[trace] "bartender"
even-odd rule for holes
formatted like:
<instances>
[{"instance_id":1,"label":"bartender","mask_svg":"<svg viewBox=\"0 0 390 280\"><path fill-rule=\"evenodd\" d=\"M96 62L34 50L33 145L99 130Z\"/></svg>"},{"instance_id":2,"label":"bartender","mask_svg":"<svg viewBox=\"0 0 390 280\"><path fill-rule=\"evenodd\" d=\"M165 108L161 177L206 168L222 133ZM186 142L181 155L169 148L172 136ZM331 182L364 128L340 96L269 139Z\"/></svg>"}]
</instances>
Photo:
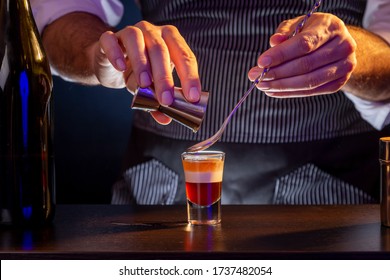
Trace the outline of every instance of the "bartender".
<instances>
[{"instance_id":1,"label":"bartender","mask_svg":"<svg viewBox=\"0 0 390 280\"><path fill-rule=\"evenodd\" d=\"M192 145L213 135L253 80L265 67L270 69L265 80L257 85L258 91L253 92L233 117L221 139L213 148L224 151L226 155L222 204L345 204L370 203L379 201L378 140L381 135L389 135L390 89L390 2L385 0L350 1L346 0L323 0L319 11L311 16L300 33L293 38L289 38L302 16L314 5L314 1L259 1L217 0L213 1L143 0L138 2L144 20L134 25L116 31L115 26L124 15L121 2L116 0L30 0L50 61L53 73L73 82L116 88L124 88L134 83L142 87L154 85L159 103L169 105L172 101L173 85L181 86L188 101L197 103L201 89L211 92L204 123L196 134L160 113L134 112L134 121L125 164L118 182L113 186L112 203L163 204L185 203L186 199L180 154Z\"/></svg>"}]
</instances>

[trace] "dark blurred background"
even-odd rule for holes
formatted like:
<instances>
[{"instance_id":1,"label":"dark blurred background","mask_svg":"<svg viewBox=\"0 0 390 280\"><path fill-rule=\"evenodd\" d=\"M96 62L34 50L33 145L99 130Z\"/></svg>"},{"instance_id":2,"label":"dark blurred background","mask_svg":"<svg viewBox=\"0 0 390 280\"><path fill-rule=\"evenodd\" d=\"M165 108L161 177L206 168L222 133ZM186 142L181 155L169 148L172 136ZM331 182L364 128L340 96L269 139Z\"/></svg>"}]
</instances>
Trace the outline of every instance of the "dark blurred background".
<instances>
[{"instance_id":1,"label":"dark blurred background","mask_svg":"<svg viewBox=\"0 0 390 280\"><path fill-rule=\"evenodd\" d=\"M62 204L78 203L95 204L110 203L111 195L111 187L119 176L123 157L127 148L127 143L131 130L132 113L130 108L132 96L126 89L117 90L97 86L89 87L67 82L53 75L54 85L53 90L55 114L55 149L57 184L57 203ZM119 26L120 27L138 22L141 18L138 7L130 0L121 0L125 7L125 14Z\"/></svg>"}]
</instances>

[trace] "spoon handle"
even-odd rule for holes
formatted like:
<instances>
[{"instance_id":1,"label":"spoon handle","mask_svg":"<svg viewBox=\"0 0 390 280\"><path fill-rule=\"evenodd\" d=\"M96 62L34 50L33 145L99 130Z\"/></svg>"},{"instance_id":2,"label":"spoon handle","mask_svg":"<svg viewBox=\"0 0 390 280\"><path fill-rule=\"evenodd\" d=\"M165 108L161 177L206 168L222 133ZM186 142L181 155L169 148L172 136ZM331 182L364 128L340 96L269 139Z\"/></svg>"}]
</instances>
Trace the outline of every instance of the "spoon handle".
<instances>
[{"instance_id":1,"label":"spoon handle","mask_svg":"<svg viewBox=\"0 0 390 280\"><path fill-rule=\"evenodd\" d=\"M262 72L253 82L250 87L241 98L226 118L218 131L213 135L209 138L192 146L187 149L187 152L195 152L207 149L220 139L228 124L231 118L237 110L246 99L256 86L260 82L264 79L270 68L264 68ZM292 38L302 30L309 17L316 11L321 4L322 0L318 0L311 9L298 24L295 29L293 33L288 38Z\"/></svg>"}]
</instances>

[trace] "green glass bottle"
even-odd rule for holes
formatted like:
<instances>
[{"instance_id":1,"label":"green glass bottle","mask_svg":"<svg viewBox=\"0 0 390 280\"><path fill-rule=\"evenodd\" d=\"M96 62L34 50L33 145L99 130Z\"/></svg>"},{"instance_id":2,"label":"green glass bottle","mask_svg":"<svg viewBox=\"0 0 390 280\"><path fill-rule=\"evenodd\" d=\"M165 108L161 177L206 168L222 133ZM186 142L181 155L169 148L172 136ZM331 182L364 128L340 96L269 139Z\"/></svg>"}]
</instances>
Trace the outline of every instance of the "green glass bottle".
<instances>
[{"instance_id":1,"label":"green glass bottle","mask_svg":"<svg viewBox=\"0 0 390 280\"><path fill-rule=\"evenodd\" d=\"M31 10L29 0L0 0L0 134L0 224L30 226L43 225L52 221L55 208L55 175L53 141L52 94L52 78L49 65Z\"/></svg>"}]
</instances>

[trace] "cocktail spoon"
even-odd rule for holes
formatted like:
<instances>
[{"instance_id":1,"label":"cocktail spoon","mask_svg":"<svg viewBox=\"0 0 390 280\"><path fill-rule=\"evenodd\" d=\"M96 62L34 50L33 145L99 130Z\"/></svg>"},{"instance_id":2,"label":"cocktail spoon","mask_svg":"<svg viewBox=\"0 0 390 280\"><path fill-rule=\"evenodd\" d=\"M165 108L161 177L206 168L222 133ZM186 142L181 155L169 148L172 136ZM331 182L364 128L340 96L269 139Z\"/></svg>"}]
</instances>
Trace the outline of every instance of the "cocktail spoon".
<instances>
[{"instance_id":1,"label":"cocktail spoon","mask_svg":"<svg viewBox=\"0 0 390 280\"><path fill-rule=\"evenodd\" d=\"M208 148L218 141L221 137L232 117L237 110L246 99L259 82L260 82L264 79L270 68L264 68L262 72L253 82L250 87L241 98L230 113L226 118L218 131L213 135L209 138L194 145L188 148L186 152L195 152L204 150ZM305 16L301 22L297 25L294 31L289 38L293 37L301 31L307 20L318 8L321 4L321 0L315 2L315 5L311 9Z\"/></svg>"}]
</instances>

